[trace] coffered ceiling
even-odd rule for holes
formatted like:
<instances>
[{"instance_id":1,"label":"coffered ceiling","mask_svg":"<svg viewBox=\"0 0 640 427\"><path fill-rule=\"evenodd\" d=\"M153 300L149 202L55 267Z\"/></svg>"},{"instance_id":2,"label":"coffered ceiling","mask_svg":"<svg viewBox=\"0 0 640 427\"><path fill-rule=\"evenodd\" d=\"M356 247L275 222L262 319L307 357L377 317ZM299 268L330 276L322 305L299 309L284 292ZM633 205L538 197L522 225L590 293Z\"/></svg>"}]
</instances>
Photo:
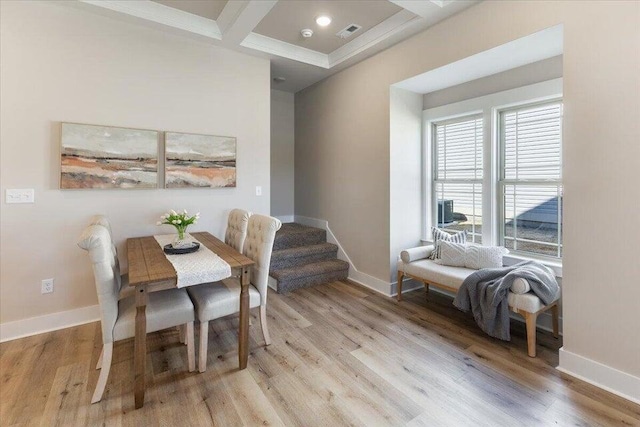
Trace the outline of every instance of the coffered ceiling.
<instances>
[{"instance_id":1,"label":"coffered ceiling","mask_svg":"<svg viewBox=\"0 0 640 427\"><path fill-rule=\"evenodd\" d=\"M77 0L81 4L95 11L134 20L141 24L176 32L250 54L270 58L272 77L282 78L273 82L272 88L295 92L372 55L478 2L479 0L238 0ZM362 27L347 38L341 38L336 34L352 24ZM332 18L330 25L321 28L315 21L321 14ZM300 33L304 28L314 31L311 37L306 38Z\"/></svg>"},{"instance_id":2,"label":"coffered ceiling","mask_svg":"<svg viewBox=\"0 0 640 427\"><path fill-rule=\"evenodd\" d=\"M154 2L202 17L213 20L217 19L227 3L227 0L153 0Z\"/></svg>"},{"instance_id":3,"label":"coffered ceiling","mask_svg":"<svg viewBox=\"0 0 640 427\"><path fill-rule=\"evenodd\" d=\"M301 1L281 0L274 6L253 31L258 34L326 54L331 53L404 9L387 1L356 0L334 1ZM339 37L335 34L352 24L356 24L362 27L358 32L345 39ZM332 23L325 27L319 27L314 20L321 15L332 17ZM301 35L301 30L307 28L315 32L312 37L306 38Z\"/></svg>"}]
</instances>

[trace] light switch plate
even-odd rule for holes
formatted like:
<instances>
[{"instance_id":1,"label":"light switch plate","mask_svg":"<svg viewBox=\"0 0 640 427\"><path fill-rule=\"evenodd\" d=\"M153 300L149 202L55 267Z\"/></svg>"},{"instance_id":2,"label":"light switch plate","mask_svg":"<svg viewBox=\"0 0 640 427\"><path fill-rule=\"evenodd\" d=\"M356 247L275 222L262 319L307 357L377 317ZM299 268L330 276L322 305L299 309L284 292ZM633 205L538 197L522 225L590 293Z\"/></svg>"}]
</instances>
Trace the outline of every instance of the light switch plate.
<instances>
[{"instance_id":1,"label":"light switch plate","mask_svg":"<svg viewBox=\"0 0 640 427\"><path fill-rule=\"evenodd\" d=\"M6 204L25 203L34 203L34 197L35 193L34 189L6 189Z\"/></svg>"},{"instance_id":2,"label":"light switch plate","mask_svg":"<svg viewBox=\"0 0 640 427\"><path fill-rule=\"evenodd\" d=\"M256 196L261 196L262 194L262 187L260 186L256 186Z\"/></svg>"}]
</instances>

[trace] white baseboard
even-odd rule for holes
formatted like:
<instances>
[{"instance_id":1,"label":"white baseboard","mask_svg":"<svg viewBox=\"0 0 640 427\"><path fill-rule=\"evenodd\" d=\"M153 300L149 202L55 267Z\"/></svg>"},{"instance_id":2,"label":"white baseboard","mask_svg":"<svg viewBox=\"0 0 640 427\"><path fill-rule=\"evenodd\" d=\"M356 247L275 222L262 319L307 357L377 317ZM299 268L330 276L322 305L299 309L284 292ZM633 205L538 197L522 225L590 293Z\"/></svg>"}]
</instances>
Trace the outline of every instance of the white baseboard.
<instances>
[{"instance_id":1,"label":"white baseboard","mask_svg":"<svg viewBox=\"0 0 640 427\"><path fill-rule=\"evenodd\" d=\"M338 246L338 258L349 263L349 279L361 285L387 296L391 296L391 283L385 281L360 271L356 267L349 257L328 225L328 221L297 215L295 215L295 222L305 225L323 229L327 232L327 241Z\"/></svg>"},{"instance_id":2,"label":"white baseboard","mask_svg":"<svg viewBox=\"0 0 640 427\"><path fill-rule=\"evenodd\" d=\"M294 215L284 215L282 216L275 216L275 218L279 219L282 223L286 223L295 222L295 218Z\"/></svg>"},{"instance_id":3,"label":"white baseboard","mask_svg":"<svg viewBox=\"0 0 640 427\"><path fill-rule=\"evenodd\" d=\"M274 278L270 276L268 276L268 287L276 291L277 291L277 280Z\"/></svg>"},{"instance_id":4,"label":"white baseboard","mask_svg":"<svg viewBox=\"0 0 640 427\"><path fill-rule=\"evenodd\" d=\"M0 324L0 342L10 341L16 339L48 332L93 322L100 320L100 311L98 305L93 305L76 309L39 316Z\"/></svg>"},{"instance_id":5,"label":"white baseboard","mask_svg":"<svg viewBox=\"0 0 640 427\"><path fill-rule=\"evenodd\" d=\"M559 354L559 365L557 369L562 372L577 378L622 397L635 403L640 404L640 378L568 351L561 348Z\"/></svg>"}]
</instances>

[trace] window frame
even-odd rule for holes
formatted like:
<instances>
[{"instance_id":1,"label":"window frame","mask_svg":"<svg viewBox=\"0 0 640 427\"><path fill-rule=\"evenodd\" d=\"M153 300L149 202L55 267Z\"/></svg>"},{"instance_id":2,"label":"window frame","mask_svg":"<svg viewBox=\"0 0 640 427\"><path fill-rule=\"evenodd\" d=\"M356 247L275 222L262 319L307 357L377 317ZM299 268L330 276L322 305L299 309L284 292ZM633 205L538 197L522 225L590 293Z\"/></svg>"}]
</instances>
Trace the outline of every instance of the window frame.
<instances>
[{"instance_id":1,"label":"window frame","mask_svg":"<svg viewBox=\"0 0 640 427\"><path fill-rule=\"evenodd\" d=\"M563 139L562 135L564 104L562 96L556 96L529 102L525 101L507 106L499 107L494 109L497 139L497 167L498 173L496 184L498 232L497 245L505 246L505 225L506 221L505 194L505 187L509 185L518 186L556 186L558 198L558 240L557 249L559 256L552 256L513 249L510 249L510 254L527 259L545 260L552 262L562 262L562 219L563 215L562 206L562 200L564 196L563 181ZM504 113L539 106L546 105L560 103L560 171L558 179L536 179L506 179L506 169L504 127L502 118Z\"/></svg>"},{"instance_id":2,"label":"window frame","mask_svg":"<svg viewBox=\"0 0 640 427\"><path fill-rule=\"evenodd\" d=\"M437 191L438 184L463 184L480 185L481 191L481 207L483 207L485 197L484 190L484 180L486 172L484 163L485 157L484 130L484 119L482 111L461 115L440 120L435 120L430 123L431 143L432 155L431 198L432 201L431 206L432 211L431 215L435 220L434 224L438 224L437 219L438 209L436 201L438 200ZM483 130L482 139L480 143L482 148L482 176L479 178L452 178L438 179L438 172L439 168L438 159L437 126L445 125L480 119L481 121ZM482 233L472 232L473 241L475 242L475 235L479 235L482 240ZM475 230L475 223L471 228Z\"/></svg>"},{"instance_id":3,"label":"window frame","mask_svg":"<svg viewBox=\"0 0 640 427\"><path fill-rule=\"evenodd\" d=\"M422 189L423 225L421 241L425 244L432 243L431 226L437 226L437 210L434 180L434 149L433 124L480 114L483 114L483 169L484 175L482 187L482 245L498 245L500 240L500 222L502 217L503 199L498 184L501 174L501 157L499 127L500 111L526 105L562 100L563 96L563 78L558 78L538 83L427 109L423 111L422 123L423 157ZM512 252L504 257L506 266L525 260L537 260L552 268L558 277L562 277L562 259L527 253Z\"/></svg>"}]
</instances>

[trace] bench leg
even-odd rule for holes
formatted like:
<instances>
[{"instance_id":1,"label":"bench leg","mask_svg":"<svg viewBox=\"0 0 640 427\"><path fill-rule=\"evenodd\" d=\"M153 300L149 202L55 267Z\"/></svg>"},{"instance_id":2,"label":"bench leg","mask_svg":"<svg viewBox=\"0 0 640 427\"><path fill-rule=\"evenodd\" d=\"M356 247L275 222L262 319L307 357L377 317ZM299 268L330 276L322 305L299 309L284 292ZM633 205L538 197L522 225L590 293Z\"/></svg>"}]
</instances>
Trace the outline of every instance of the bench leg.
<instances>
[{"instance_id":1,"label":"bench leg","mask_svg":"<svg viewBox=\"0 0 640 427\"><path fill-rule=\"evenodd\" d=\"M551 308L552 314L552 318L553 334L555 338L559 338L559 307L557 303Z\"/></svg>"},{"instance_id":2,"label":"bench leg","mask_svg":"<svg viewBox=\"0 0 640 427\"><path fill-rule=\"evenodd\" d=\"M399 270L397 276L397 301L401 301L402 299L402 287L404 274L403 272Z\"/></svg>"},{"instance_id":3,"label":"bench leg","mask_svg":"<svg viewBox=\"0 0 640 427\"><path fill-rule=\"evenodd\" d=\"M427 295L429 292L429 283L425 282L424 281L424 285L426 290Z\"/></svg>"},{"instance_id":4,"label":"bench leg","mask_svg":"<svg viewBox=\"0 0 640 427\"><path fill-rule=\"evenodd\" d=\"M526 325L528 352L529 357L536 357L536 333L537 313L529 313L525 312L524 314Z\"/></svg>"}]
</instances>

